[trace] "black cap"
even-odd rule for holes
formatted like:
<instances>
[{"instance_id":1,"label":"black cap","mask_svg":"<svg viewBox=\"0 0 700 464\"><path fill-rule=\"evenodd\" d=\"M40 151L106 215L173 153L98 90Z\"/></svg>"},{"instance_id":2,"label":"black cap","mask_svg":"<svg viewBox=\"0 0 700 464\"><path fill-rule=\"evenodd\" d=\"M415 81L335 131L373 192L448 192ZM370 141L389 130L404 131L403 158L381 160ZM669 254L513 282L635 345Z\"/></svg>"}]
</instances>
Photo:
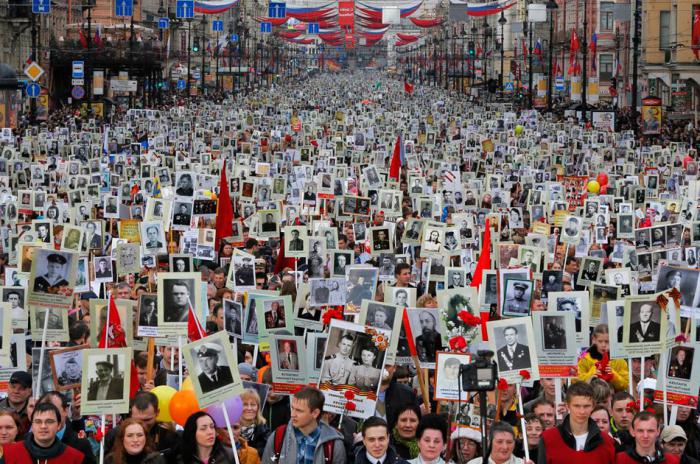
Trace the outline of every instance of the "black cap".
<instances>
[{"instance_id":1,"label":"black cap","mask_svg":"<svg viewBox=\"0 0 700 464\"><path fill-rule=\"evenodd\" d=\"M30 388L32 385L32 378L30 374L24 371L16 371L11 375L9 383L12 384L19 383L25 388Z\"/></svg>"},{"instance_id":2,"label":"black cap","mask_svg":"<svg viewBox=\"0 0 700 464\"><path fill-rule=\"evenodd\" d=\"M47 258L48 262L58 263L62 265L67 263L67 261L65 257L59 254L54 253L49 255L48 256Z\"/></svg>"}]
</instances>

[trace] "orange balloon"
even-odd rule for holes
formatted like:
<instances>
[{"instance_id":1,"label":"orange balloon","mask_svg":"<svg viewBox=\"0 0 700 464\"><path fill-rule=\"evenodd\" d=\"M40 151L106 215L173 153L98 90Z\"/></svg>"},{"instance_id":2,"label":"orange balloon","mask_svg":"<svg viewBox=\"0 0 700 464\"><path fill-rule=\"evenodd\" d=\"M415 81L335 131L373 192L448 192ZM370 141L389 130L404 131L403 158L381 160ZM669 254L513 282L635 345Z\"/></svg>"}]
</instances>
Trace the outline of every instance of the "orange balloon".
<instances>
[{"instance_id":1,"label":"orange balloon","mask_svg":"<svg viewBox=\"0 0 700 464\"><path fill-rule=\"evenodd\" d=\"M191 390L181 390L176 393L172 397L169 404L169 409L172 420L182 427L185 423L189 416L198 411L201 410L198 403L195 392Z\"/></svg>"}]
</instances>

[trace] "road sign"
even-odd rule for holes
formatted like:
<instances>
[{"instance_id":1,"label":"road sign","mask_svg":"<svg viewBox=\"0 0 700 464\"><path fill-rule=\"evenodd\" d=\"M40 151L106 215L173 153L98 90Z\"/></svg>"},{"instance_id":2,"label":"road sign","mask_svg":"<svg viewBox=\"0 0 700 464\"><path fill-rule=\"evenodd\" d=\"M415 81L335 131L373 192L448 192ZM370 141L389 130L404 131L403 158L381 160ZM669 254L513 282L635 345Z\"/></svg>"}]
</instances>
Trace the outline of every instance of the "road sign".
<instances>
[{"instance_id":1,"label":"road sign","mask_svg":"<svg viewBox=\"0 0 700 464\"><path fill-rule=\"evenodd\" d=\"M286 18L286 3L280 2L270 2L268 8L268 18Z\"/></svg>"},{"instance_id":2,"label":"road sign","mask_svg":"<svg viewBox=\"0 0 700 464\"><path fill-rule=\"evenodd\" d=\"M32 83L28 85L27 84L26 91L27 95L31 98L35 98L39 96L40 94L41 89L38 83Z\"/></svg>"},{"instance_id":3,"label":"road sign","mask_svg":"<svg viewBox=\"0 0 700 464\"><path fill-rule=\"evenodd\" d=\"M158 23L158 28L161 29L168 29L169 27L169 18L165 17L161 17L163 18L159 18Z\"/></svg>"},{"instance_id":4,"label":"road sign","mask_svg":"<svg viewBox=\"0 0 700 464\"><path fill-rule=\"evenodd\" d=\"M81 86L85 85L84 82L85 80L81 78L77 78L79 79L73 79L71 80L71 84L74 86Z\"/></svg>"},{"instance_id":5,"label":"road sign","mask_svg":"<svg viewBox=\"0 0 700 464\"><path fill-rule=\"evenodd\" d=\"M133 0L115 0L115 17L131 17L133 13Z\"/></svg>"},{"instance_id":6,"label":"road sign","mask_svg":"<svg viewBox=\"0 0 700 464\"><path fill-rule=\"evenodd\" d=\"M513 82L506 82L505 85L505 91L508 92L513 92L514 90L514 86Z\"/></svg>"},{"instance_id":7,"label":"road sign","mask_svg":"<svg viewBox=\"0 0 700 464\"><path fill-rule=\"evenodd\" d=\"M177 89L182 90L184 90L186 87L186 81L183 79L179 79L177 82Z\"/></svg>"},{"instance_id":8,"label":"road sign","mask_svg":"<svg viewBox=\"0 0 700 464\"><path fill-rule=\"evenodd\" d=\"M72 78L76 79L80 78L84 78L84 61L73 61L72 64Z\"/></svg>"},{"instance_id":9,"label":"road sign","mask_svg":"<svg viewBox=\"0 0 700 464\"><path fill-rule=\"evenodd\" d=\"M35 62L31 62L24 70L24 74L28 77L34 82L35 82L44 74L44 70Z\"/></svg>"},{"instance_id":10,"label":"road sign","mask_svg":"<svg viewBox=\"0 0 700 464\"><path fill-rule=\"evenodd\" d=\"M37 14L49 14L51 9L50 4L50 0L32 0L32 13Z\"/></svg>"},{"instance_id":11,"label":"road sign","mask_svg":"<svg viewBox=\"0 0 700 464\"><path fill-rule=\"evenodd\" d=\"M178 18L189 19L194 17L194 0L178 0L176 4L176 15Z\"/></svg>"},{"instance_id":12,"label":"road sign","mask_svg":"<svg viewBox=\"0 0 700 464\"><path fill-rule=\"evenodd\" d=\"M261 32L262 33L271 33L272 31L272 24L269 22L262 22L261 24L260 22Z\"/></svg>"},{"instance_id":13,"label":"road sign","mask_svg":"<svg viewBox=\"0 0 700 464\"><path fill-rule=\"evenodd\" d=\"M565 82L563 76L557 76L555 80L555 90L558 91L564 91L565 89Z\"/></svg>"},{"instance_id":14,"label":"road sign","mask_svg":"<svg viewBox=\"0 0 700 464\"><path fill-rule=\"evenodd\" d=\"M224 22L221 20L213 20L212 23L212 31L215 32L223 32L224 28Z\"/></svg>"},{"instance_id":15,"label":"road sign","mask_svg":"<svg viewBox=\"0 0 700 464\"><path fill-rule=\"evenodd\" d=\"M236 34L231 34L230 37L230 41L233 42L237 42L238 40L238 35Z\"/></svg>"},{"instance_id":16,"label":"road sign","mask_svg":"<svg viewBox=\"0 0 700 464\"><path fill-rule=\"evenodd\" d=\"M82 99L85 95L85 91L83 87L81 86L74 86L71 92L71 96L76 99Z\"/></svg>"},{"instance_id":17,"label":"road sign","mask_svg":"<svg viewBox=\"0 0 700 464\"><path fill-rule=\"evenodd\" d=\"M319 32L319 23L308 23L308 31L306 31L310 34L318 34Z\"/></svg>"}]
</instances>

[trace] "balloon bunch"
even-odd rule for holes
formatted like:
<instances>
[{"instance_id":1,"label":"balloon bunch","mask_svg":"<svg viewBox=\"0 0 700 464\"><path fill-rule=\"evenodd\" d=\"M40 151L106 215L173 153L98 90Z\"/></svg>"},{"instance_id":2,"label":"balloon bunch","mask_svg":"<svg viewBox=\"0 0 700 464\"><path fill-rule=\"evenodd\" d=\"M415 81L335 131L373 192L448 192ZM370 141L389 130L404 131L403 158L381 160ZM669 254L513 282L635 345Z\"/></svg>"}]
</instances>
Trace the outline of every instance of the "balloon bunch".
<instances>
[{"instance_id":1,"label":"balloon bunch","mask_svg":"<svg viewBox=\"0 0 700 464\"><path fill-rule=\"evenodd\" d=\"M587 189L588 193L595 194L607 194L608 175L604 173L599 173L596 179L589 181L587 185Z\"/></svg>"},{"instance_id":2,"label":"balloon bunch","mask_svg":"<svg viewBox=\"0 0 700 464\"><path fill-rule=\"evenodd\" d=\"M181 390L178 391L169 386L163 385L156 387L151 391L158 399L159 413L157 417L157 422L174 422L182 427L189 417L194 413L201 410L190 378L186 378L182 384ZM243 402L239 396L227 398L222 404L212 405L206 408L206 412L210 414L214 420L217 427L225 428L227 425L224 415L223 409L225 408L231 424L235 423L240 419L243 409Z\"/></svg>"}]
</instances>

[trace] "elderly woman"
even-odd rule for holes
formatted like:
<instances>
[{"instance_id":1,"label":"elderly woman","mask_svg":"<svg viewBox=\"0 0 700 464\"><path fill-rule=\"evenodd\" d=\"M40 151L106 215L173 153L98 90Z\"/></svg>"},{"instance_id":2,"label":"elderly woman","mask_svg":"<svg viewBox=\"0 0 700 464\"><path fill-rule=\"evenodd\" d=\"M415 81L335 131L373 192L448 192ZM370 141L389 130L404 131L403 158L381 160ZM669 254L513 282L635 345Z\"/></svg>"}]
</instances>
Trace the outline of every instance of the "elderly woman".
<instances>
[{"instance_id":1,"label":"elderly woman","mask_svg":"<svg viewBox=\"0 0 700 464\"><path fill-rule=\"evenodd\" d=\"M446 449L448 424L443 416L436 414L427 414L421 420L417 428L416 435L419 451L419 455L415 458L409 461L410 464L446 464L442 456Z\"/></svg>"},{"instance_id":2,"label":"elderly woman","mask_svg":"<svg viewBox=\"0 0 700 464\"><path fill-rule=\"evenodd\" d=\"M262 456L268 437L270 432L265 420L261 413L261 400L259 395L256 390L249 388L244 390L240 396L243 403L243 411L239 420L241 427L240 436L246 441L249 446L258 450L259 455Z\"/></svg>"},{"instance_id":3,"label":"elderly woman","mask_svg":"<svg viewBox=\"0 0 700 464\"><path fill-rule=\"evenodd\" d=\"M418 406L414 404L406 404L398 409L396 423L391 434L391 443L399 456L405 459L412 459L417 457L419 453L418 445L416 437L416 433L421 416L421 412Z\"/></svg>"},{"instance_id":4,"label":"elderly woman","mask_svg":"<svg viewBox=\"0 0 700 464\"><path fill-rule=\"evenodd\" d=\"M480 433L473 429L464 427L459 427L451 434L451 445L449 450L448 457L456 464L465 464L481 454L481 437Z\"/></svg>"},{"instance_id":5,"label":"elderly woman","mask_svg":"<svg viewBox=\"0 0 700 464\"><path fill-rule=\"evenodd\" d=\"M514 429L510 424L501 421L496 423L491 427L489 443L490 447L487 454L488 464L523 464L524 460L513 455L516 442ZM482 457L478 457L468 462L470 464L482 464Z\"/></svg>"}]
</instances>

